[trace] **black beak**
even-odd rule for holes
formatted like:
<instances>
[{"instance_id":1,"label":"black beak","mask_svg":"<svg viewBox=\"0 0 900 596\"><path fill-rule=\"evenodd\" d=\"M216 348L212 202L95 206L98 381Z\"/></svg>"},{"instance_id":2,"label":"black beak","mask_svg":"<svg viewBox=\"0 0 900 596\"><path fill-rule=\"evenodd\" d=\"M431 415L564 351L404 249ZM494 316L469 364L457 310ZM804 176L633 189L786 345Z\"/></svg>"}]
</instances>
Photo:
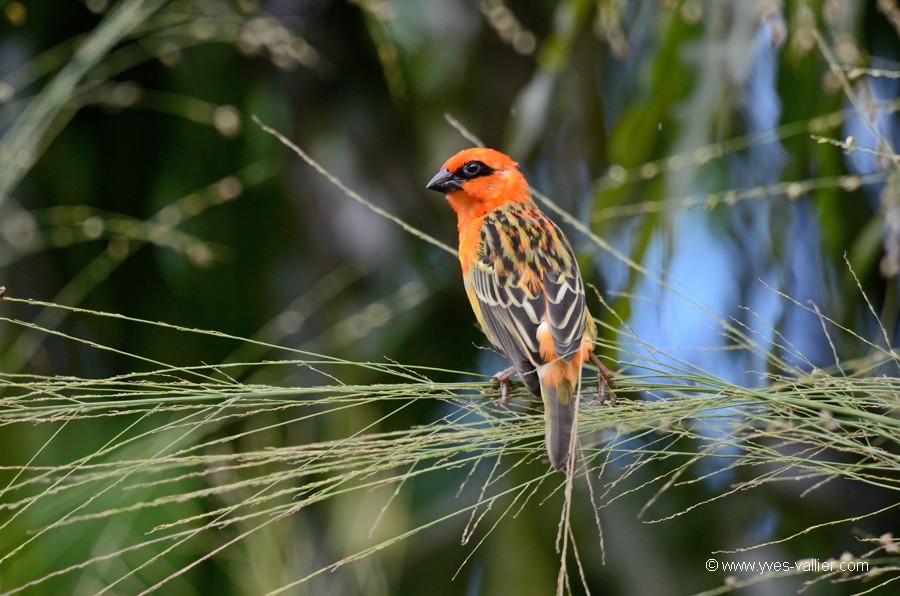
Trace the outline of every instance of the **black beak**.
<instances>
[{"instance_id":1,"label":"black beak","mask_svg":"<svg viewBox=\"0 0 900 596\"><path fill-rule=\"evenodd\" d=\"M453 191L461 190L461 180L446 168L440 170L429 182L426 187L426 189L447 193Z\"/></svg>"}]
</instances>

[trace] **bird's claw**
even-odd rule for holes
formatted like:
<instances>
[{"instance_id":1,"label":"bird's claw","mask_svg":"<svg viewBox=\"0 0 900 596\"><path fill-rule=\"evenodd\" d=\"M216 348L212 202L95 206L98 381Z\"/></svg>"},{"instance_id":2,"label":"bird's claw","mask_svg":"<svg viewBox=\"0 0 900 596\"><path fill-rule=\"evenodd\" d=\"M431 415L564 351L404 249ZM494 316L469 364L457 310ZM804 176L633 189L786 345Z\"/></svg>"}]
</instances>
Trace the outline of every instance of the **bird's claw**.
<instances>
[{"instance_id":1,"label":"bird's claw","mask_svg":"<svg viewBox=\"0 0 900 596\"><path fill-rule=\"evenodd\" d=\"M504 407L507 407L509 403L509 399L510 383L509 378L516 372L514 367L510 367L494 374L491 380L500 384L500 395L499 404Z\"/></svg>"},{"instance_id":2,"label":"bird's claw","mask_svg":"<svg viewBox=\"0 0 900 596\"><path fill-rule=\"evenodd\" d=\"M593 352L590 352L590 357L592 361L598 368L598 400L601 406L607 401L607 390L609 393L609 399L610 405L615 405L616 397L610 386L614 375L599 359Z\"/></svg>"}]
</instances>

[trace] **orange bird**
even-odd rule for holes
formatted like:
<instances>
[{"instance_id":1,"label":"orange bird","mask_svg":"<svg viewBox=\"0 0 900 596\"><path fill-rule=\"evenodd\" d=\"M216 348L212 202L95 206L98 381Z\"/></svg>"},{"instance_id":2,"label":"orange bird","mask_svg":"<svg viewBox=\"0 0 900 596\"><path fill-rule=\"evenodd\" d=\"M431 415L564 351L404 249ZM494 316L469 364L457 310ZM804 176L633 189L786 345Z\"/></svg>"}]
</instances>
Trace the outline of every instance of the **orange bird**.
<instances>
[{"instance_id":1,"label":"orange bird","mask_svg":"<svg viewBox=\"0 0 900 596\"><path fill-rule=\"evenodd\" d=\"M427 185L427 189L443 192L458 218L459 254L466 291L478 322L490 341L511 360L513 367L498 373L493 377L501 383L501 403L507 404L509 376L517 371L532 395L541 397L544 405L546 446L552 467L561 472L568 467L575 408L575 392L584 362L591 358L600 372L600 403L605 402L605 386L611 374L593 353L596 334L595 324L586 307L583 280L571 246L559 227L542 213L532 198L526 180L511 157L492 149L473 148L461 151L449 159Z\"/></svg>"}]
</instances>

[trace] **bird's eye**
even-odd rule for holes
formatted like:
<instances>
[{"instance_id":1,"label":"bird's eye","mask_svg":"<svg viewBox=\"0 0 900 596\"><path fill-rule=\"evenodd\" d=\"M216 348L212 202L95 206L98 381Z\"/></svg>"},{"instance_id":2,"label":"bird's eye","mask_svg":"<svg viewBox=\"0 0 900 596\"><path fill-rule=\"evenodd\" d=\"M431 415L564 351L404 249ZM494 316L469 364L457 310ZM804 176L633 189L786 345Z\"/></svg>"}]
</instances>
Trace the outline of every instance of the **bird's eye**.
<instances>
[{"instance_id":1,"label":"bird's eye","mask_svg":"<svg viewBox=\"0 0 900 596\"><path fill-rule=\"evenodd\" d=\"M487 175L493 171L485 164L479 161L471 161L464 164L461 169L462 171L462 175L467 178L472 178Z\"/></svg>"}]
</instances>

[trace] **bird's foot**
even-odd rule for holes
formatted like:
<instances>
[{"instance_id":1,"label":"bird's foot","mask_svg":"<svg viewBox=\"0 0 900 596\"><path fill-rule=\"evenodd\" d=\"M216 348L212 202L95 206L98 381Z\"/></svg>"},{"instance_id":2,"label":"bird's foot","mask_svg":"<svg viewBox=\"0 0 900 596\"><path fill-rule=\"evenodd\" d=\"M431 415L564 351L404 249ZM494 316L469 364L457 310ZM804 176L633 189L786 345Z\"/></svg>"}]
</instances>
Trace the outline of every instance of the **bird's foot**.
<instances>
[{"instance_id":1,"label":"bird's foot","mask_svg":"<svg viewBox=\"0 0 900 596\"><path fill-rule=\"evenodd\" d=\"M510 383L509 379L516 371L514 367L510 367L494 374L491 381L499 382L500 387L500 395L499 404L505 407L509 405L509 393Z\"/></svg>"},{"instance_id":2,"label":"bird's foot","mask_svg":"<svg viewBox=\"0 0 900 596\"><path fill-rule=\"evenodd\" d=\"M609 394L609 399L610 405L615 405L616 399L615 393L611 390L611 382L614 377L614 375L599 359L593 352L590 352L590 358L598 369L598 401L602 406L607 400L607 391Z\"/></svg>"}]
</instances>

